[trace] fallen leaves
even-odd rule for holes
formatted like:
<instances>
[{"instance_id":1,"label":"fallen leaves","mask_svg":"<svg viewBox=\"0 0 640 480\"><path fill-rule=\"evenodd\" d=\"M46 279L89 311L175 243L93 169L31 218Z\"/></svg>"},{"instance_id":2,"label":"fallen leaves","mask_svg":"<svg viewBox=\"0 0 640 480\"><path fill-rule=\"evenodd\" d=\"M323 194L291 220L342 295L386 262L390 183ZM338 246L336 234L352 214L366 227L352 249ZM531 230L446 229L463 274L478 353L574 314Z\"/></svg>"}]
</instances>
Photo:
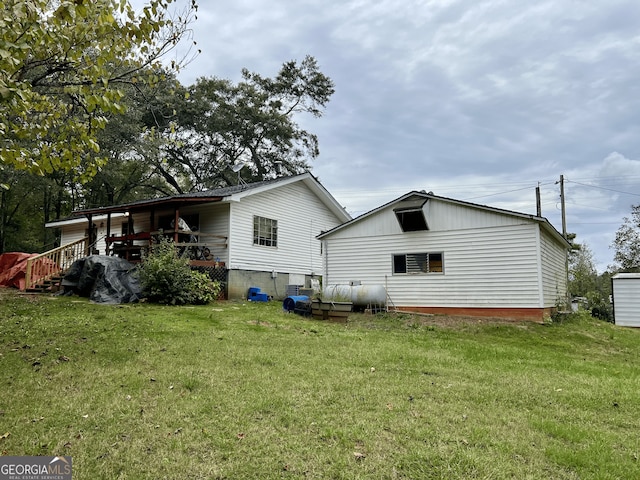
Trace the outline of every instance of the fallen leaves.
<instances>
[{"instance_id":1,"label":"fallen leaves","mask_svg":"<svg viewBox=\"0 0 640 480\"><path fill-rule=\"evenodd\" d=\"M9 437L10 436L10 432L6 432L5 434L1 435L0 436L0 440L3 440Z\"/></svg>"}]
</instances>

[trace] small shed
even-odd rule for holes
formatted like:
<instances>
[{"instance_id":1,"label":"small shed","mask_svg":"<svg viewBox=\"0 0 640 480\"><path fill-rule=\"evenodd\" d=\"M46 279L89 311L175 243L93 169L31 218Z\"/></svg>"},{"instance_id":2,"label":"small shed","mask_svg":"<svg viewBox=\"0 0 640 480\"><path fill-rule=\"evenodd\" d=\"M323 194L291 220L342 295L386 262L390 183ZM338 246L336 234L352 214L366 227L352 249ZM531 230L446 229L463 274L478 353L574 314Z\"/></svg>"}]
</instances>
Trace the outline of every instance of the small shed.
<instances>
[{"instance_id":1,"label":"small shed","mask_svg":"<svg viewBox=\"0 0 640 480\"><path fill-rule=\"evenodd\" d=\"M432 193L414 191L317 236L323 243L324 266L323 285L353 285L355 280L365 287L383 285L390 304L397 310L431 314L484 316L541 321L566 304L567 288L567 253L571 244L543 217L437 196Z\"/></svg>"},{"instance_id":2,"label":"small shed","mask_svg":"<svg viewBox=\"0 0 640 480\"><path fill-rule=\"evenodd\" d=\"M619 273L612 276L613 310L615 324L621 326L640 327L640 273Z\"/></svg>"}]
</instances>

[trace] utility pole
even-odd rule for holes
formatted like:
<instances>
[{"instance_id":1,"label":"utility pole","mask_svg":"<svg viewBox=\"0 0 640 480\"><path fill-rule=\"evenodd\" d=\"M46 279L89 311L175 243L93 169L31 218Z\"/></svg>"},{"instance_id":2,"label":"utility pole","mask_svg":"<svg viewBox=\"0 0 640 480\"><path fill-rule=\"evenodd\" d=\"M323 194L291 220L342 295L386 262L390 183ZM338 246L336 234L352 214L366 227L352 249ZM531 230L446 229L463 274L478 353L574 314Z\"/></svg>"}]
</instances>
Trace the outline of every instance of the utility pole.
<instances>
[{"instance_id":1,"label":"utility pole","mask_svg":"<svg viewBox=\"0 0 640 480\"><path fill-rule=\"evenodd\" d=\"M565 202L564 185L564 176L560 174L560 193L561 205L562 227L562 233L564 238L567 239L566 218Z\"/></svg>"},{"instance_id":2,"label":"utility pole","mask_svg":"<svg viewBox=\"0 0 640 480\"><path fill-rule=\"evenodd\" d=\"M540 188L540 184L538 181L538 185L536 188L536 214L539 218L540 217L542 216L541 207L541 197Z\"/></svg>"},{"instance_id":3,"label":"utility pole","mask_svg":"<svg viewBox=\"0 0 640 480\"><path fill-rule=\"evenodd\" d=\"M567 235L566 222L565 196L564 189L564 176L560 174L560 181L555 183L560 183L561 214L562 220L562 234L565 240L568 241ZM568 253L565 256L565 273L566 275L565 280L567 288L565 294L565 307L570 309L569 292L569 258Z\"/></svg>"}]
</instances>

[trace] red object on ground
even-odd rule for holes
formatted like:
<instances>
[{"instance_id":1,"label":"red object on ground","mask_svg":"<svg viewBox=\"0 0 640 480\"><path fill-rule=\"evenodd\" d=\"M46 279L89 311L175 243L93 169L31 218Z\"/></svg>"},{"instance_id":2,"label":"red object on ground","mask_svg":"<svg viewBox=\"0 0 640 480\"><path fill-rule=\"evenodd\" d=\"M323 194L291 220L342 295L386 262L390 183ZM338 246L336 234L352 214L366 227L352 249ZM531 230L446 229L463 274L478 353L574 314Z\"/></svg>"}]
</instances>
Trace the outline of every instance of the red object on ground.
<instances>
[{"instance_id":1,"label":"red object on ground","mask_svg":"<svg viewBox=\"0 0 640 480\"><path fill-rule=\"evenodd\" d=\"M0 254L0 286L4 286L15 287L24 291L26 279L25 280L26 272L27 260L38 255L19 252L10 252L8 253ZM45 262L54 264L48 259L43 259ZM40 277L41 275L34 275L34 277Z\"/></svg>"}]
</instances>

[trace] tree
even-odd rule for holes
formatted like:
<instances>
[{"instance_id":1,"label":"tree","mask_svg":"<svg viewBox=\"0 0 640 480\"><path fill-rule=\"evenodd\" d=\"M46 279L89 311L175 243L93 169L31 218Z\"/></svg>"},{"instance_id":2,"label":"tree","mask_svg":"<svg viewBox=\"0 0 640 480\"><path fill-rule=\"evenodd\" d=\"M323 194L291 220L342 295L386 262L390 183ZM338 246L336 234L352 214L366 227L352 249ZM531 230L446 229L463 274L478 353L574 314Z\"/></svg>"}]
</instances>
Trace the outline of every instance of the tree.
<instances>
[{"instance_id":1,"label":"tree","mask_svg":"<svg viewBox=\"0 0 640 480\"><path fill-rule=\"evenodd\" d=\"M171 18L166 9L175 0L150 0L138 16L127 0L6 0L0 8L0 167L7 165L39 174L49 173L58 170L74 171L89 178L104 159L94 155L91 162L86 160L90 153L99 151L97 135L107 124L107 114L123 114L121 84L156 83L160 58L175 46L186 33L198 7L193 0L181 15Z\"/></svg>"},{"instance_id":2,"label":"tree","mask_svg":"<svg viewBox=\"0 0 640 480\"><path fill-rule=\"evenodd\" d=\"M101 152L107 159L106 164L99 168L95 176L88 182L75 185L83 206L90 207L118 204L158 195L168 195L174 192L155 171L156 156L162 153L149 141L149 132L156 129L174 115L173 111L174 95L184 95L184 89L169 71L152 87L145 85L125 86L123 102L126 106L126 113L118 116L117 121L109 121L106 127L98 136Z\"/></svg>"},{"instance_id":3,"label":"tree","mask_svg":"<svg viewBox=\"0 0 640 480\"><path fill-rule=\"evenodd\" d=\"M579 249L573 250L569 256L569 294L573 297L583 297L589 292L595 290L596 280L598 273L593 262L593 254L590 248L585 244L581 244Z\"/></svg>"},{"instance_id":4,"label":"tree","mask_svg":"<svg viewBox=\"0 0 640 480\"><path fill-rule=\"evenodd\" d=\"M59 218L62 207L68 200L68 186L63 176L50 177L34 175L24 171L6 167L3 173L3 180L8 188L0 190L0 253L7 251L17 251L30 252L41 251L42 247L53 248L55 239L52 231L44 228L44 224L54 218Z\"/></svg>"},{"instance_id":5,"label":"tree","mask_svg":"<svg viewBox=\"0 0 640 480\"><path fill-rule=\"evenodd\" d=\"M619 227L612 245L611 246L615 251L614 258L615 266L619 271L632 272L640 271L640 205L634 205L632 209L631 217L623 217L623 224Z\"/></svg>"},{"instance_id":6,"label":"tree","mask_svg":"<svg viewBox=\"0 0 640 480\"><path fill-rule=\"evenodd\" d=\"M593 259L593 254L587 244L583 243L579 247L572 250L569 256L569 294L573 297L584 297L590 292L596 290L597 271Z\"/></svg>"},{"instance_id":7,"label":"tree","mask_svg":"<svg viewBox=\"0 0 640 480\"><path fill-rule=\"evenodd\" d=\"M316 60L308 55L300 64L294 61L285 63L275 78L266 78L245 69L242 73L243 80L237 84L219 78L201 78L184 92L173 96L176 117L172 120L158 125L156 146L162 151L156 158L155 168L177 192L219 187L237 183L240 174L245 181L265 180L281 174L297 174L309 169L309 161L319 156L318 138L302 128L295 122L295 115L306 113L319 118L334 91L332 80L320 72ZM233 170L233 166L244 167L239 174Z\"/></svg>"}]
</instances>

